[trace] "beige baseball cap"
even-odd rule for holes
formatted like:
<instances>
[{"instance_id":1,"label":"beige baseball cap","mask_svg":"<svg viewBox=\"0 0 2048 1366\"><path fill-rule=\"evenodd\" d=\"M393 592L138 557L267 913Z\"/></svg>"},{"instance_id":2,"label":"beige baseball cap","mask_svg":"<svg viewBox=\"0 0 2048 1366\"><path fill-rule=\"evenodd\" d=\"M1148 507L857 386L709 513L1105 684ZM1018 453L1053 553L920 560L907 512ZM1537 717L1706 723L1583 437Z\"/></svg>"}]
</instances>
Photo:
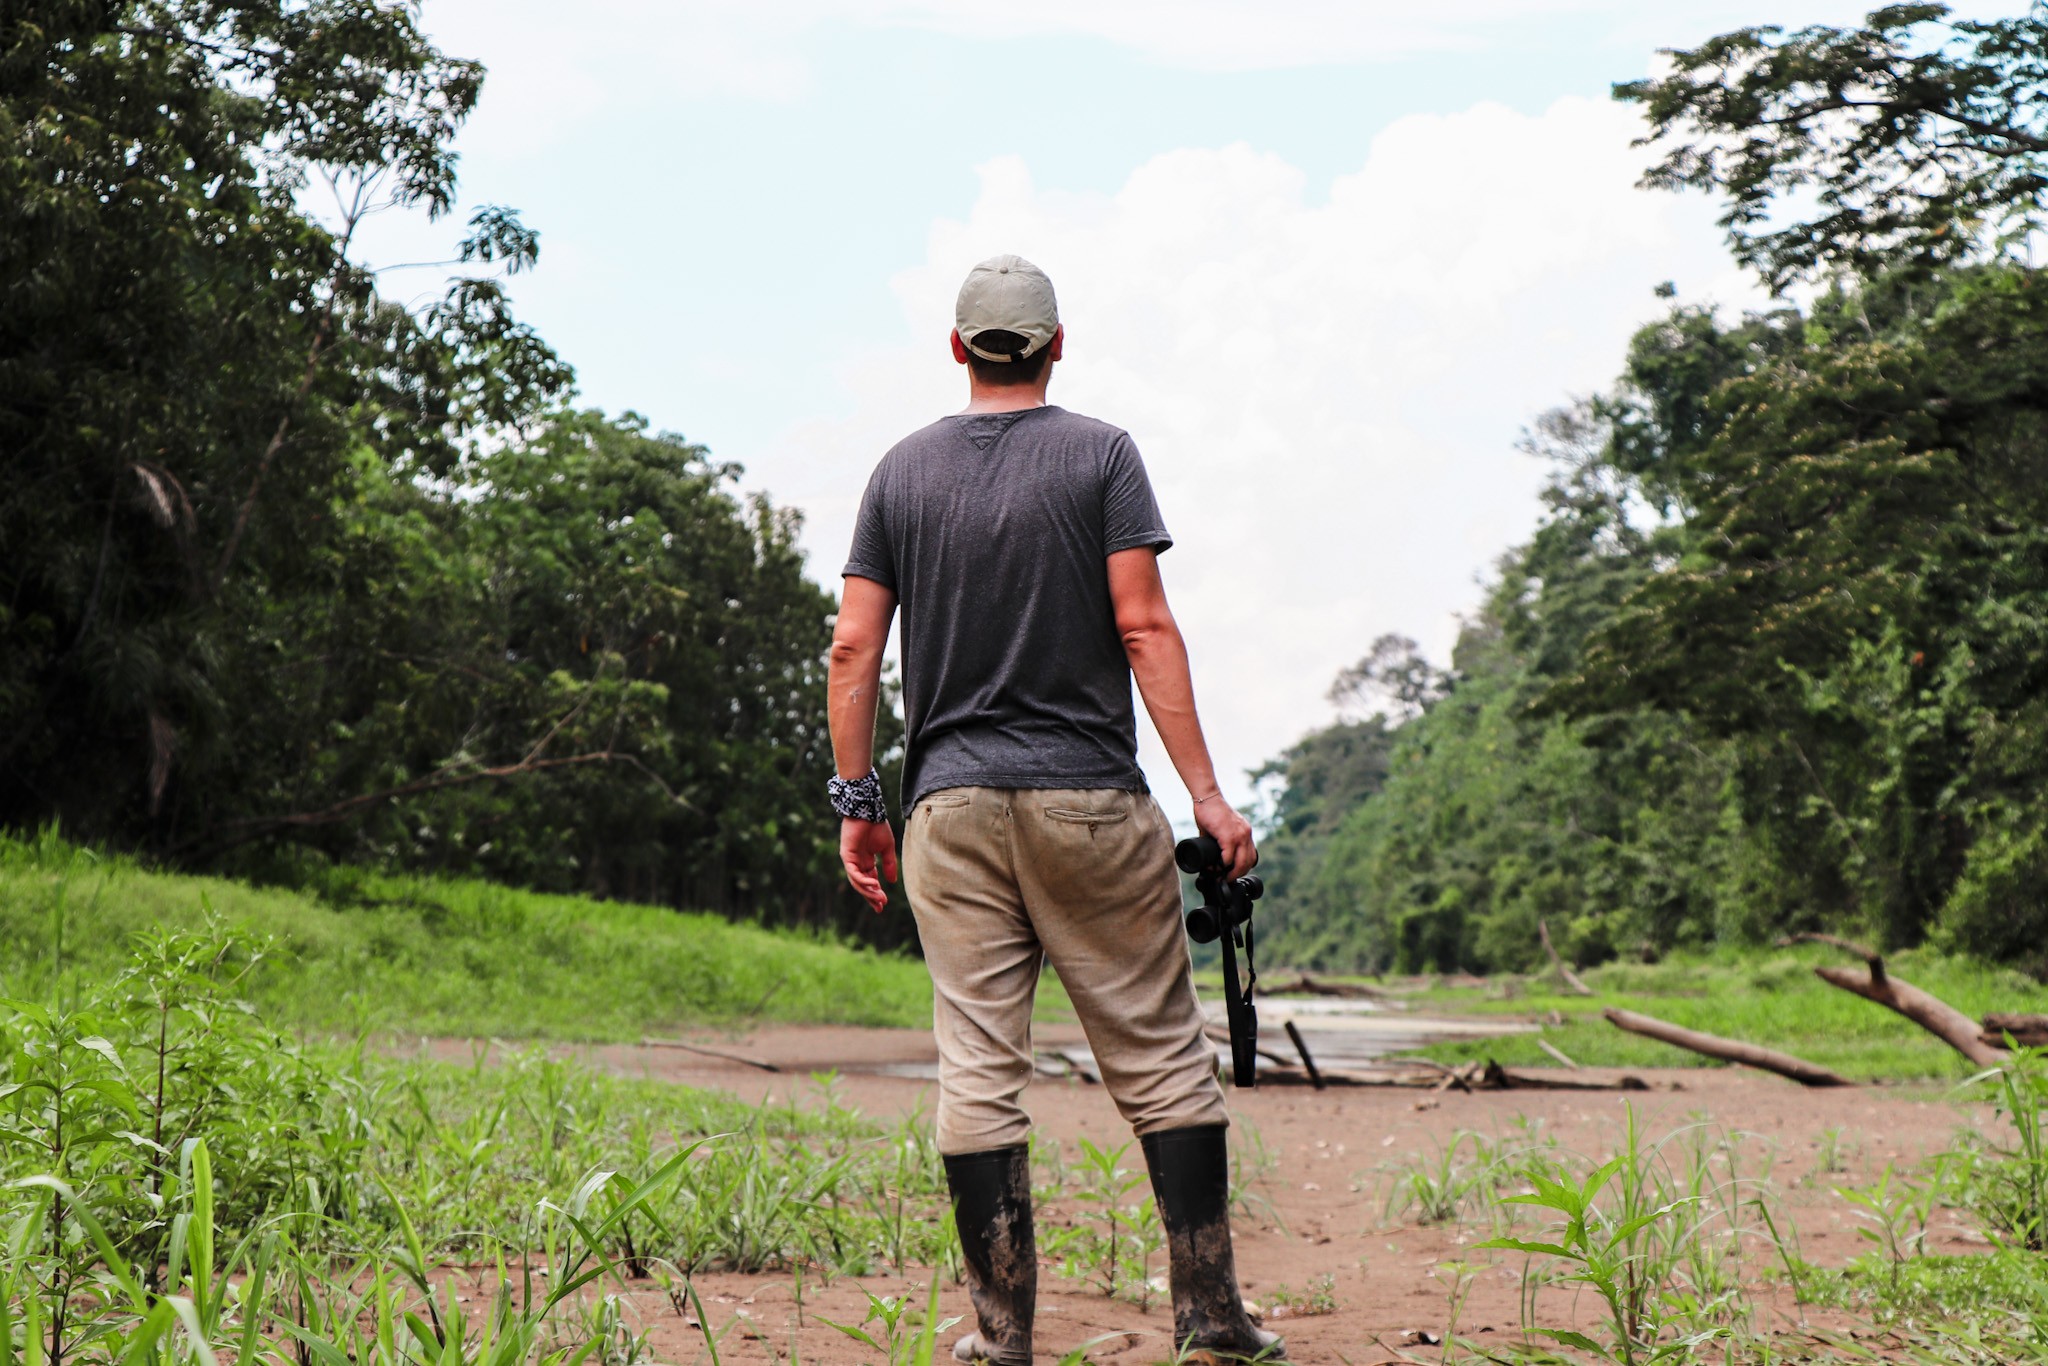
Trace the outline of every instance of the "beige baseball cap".
<instances>
[{"instance_id":1,"label":"beige baseball cap","mask_svg":"<svg viewBox=\"0 0 2048 1366\"><path fill-rule=\"evenodd\" d=\"M987 361L1004 362L1028 358L1050 343L1059 325L1057 305L1052 283L1041 269L1019 256L1006 254L985 260L971 269L959 292L956 304L956 329L968 350Z\"/></svg>"}]
</instances>

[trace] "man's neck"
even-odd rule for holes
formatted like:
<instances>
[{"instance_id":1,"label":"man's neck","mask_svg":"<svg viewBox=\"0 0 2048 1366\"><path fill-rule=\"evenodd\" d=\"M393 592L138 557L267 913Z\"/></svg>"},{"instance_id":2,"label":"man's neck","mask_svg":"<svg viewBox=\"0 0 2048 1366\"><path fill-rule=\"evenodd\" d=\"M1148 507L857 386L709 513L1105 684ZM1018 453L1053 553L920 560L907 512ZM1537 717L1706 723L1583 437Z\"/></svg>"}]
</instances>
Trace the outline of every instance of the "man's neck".
<instances>
[{"instance_id":1,"label":"man's neck","mask_svg":"<svg viewBox=\"0 0 2048 1366\"><path fill-rule=\"evenodd\" d=\"M1004 413L1031 409L1046 406L1047 385L1023 385L989 386L970 381L970 403L962 410L963 414Z\"/></svg>"}]
</instances>

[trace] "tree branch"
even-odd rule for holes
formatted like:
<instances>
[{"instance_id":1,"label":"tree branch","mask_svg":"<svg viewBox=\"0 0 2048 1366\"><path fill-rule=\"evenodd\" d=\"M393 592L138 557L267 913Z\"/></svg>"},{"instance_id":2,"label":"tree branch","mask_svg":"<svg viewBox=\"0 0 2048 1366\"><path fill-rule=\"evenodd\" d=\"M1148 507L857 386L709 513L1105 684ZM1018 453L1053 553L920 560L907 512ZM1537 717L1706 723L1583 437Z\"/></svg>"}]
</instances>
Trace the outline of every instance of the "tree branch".
<instances>
[{"instance_id":1,"label":"tree branch","mask_svg":"<svg viewBox=\"0 0 2048 1366\"><path fill-rule=\"evenodd\" d=\"M592 690L586 689L571 708L559 718L528 752L520 764L524 765L533 763L561 730L570 721L584 709L593 694ZM611 752L611 746L616 740L619 718L615 713L612 737L607 740L605 753Z\"/></svg>"},{"instance_id":2,"label":"tree branch","mask_svg":"<svg viewBox=\"0 0 2048 1366\"><path fill-rule=\"evenodd\" d=\"M1946 110L1932 112L1986 138L1999 138L2014 145L2009 150L1981 146L1974 149L1993 156L2014 156L2048 152L2048 138L2014 129L2008 126Z\"/></svg>"},{"instance_id":3,"label":"tree branch","mask_svg":"<svg viewBox=\"0 0 2048 1366\"><path fill-rule=\"evenodd\" d=\"M272 436L260 456L249 487L238 508L235 522L215 568L212 585L216 594L222 586L247 529L267 473L287 436L294 414L309 397L332 329L339 296L340 278L346 266L354 232L368 211L364 200L376 178L375 174L358 181L352 202L344 215L345 226L326 280L328 297L315 331L293 399L280 416Z\"/></svg>"},{"instance_id":4,"label":"tree branch","mask_svg":"<svg viewBox=\"0 0 2048 1366\"><path fill-rule=\"evenodd\" d=\"M1801 943L1817 943L1836 948L1862 959L1869 967L1871 979L1876 984L1882 985L1887 981L1883 957L1874 950L1857 942L1846 940L1830 934L1811 932L1791 935L1777 940L1776 947L1788 947Z\"/></svg>"},{"instance_id":5,"label":"tree branch","mask_svg":"<svg viewBox=\"0 0 2048 1366\"><path fill-rule=\"evenodd\" d=\"M1921 1026L1981 1068L2001 1065L2008 1054L1983 1038L1978 1023L1935 996L1895 976L1888 976L1878 955L1866 947L1823 934L1805 934L1794 939L1828 944L1863 958L1869 967L1867 975L1859 975L1852 969L1822 965L1815 968L1816 975L1828 983L1886 1007Z\"/></svg>"}]
</instances>

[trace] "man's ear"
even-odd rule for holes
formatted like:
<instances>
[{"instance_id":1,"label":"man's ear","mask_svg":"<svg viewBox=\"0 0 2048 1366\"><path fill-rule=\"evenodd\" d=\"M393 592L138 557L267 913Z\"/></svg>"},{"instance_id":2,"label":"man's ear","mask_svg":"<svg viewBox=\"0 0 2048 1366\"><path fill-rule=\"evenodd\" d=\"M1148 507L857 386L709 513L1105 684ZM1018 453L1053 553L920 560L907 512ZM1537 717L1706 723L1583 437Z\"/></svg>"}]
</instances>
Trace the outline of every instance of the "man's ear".
<instances>
[{"instance_id":1,"label":"man's ear","mask_svg":"<svg viewBox=\"0 0 2048 1366\"><path fill-rule=\"evenodd\" d=\"M950 334L950 341L952 353L956 363L964 365L968 363L969 353L959 333L956 328Z\"/></svg>"},{"instance_id":2,"label":"man's ear","mask_svg":"<svg viewBox=\"0 0 2048 1366\"><path fill-rule=\"evenodd\" d=\"M1059 362L1062 358L1064 335L1064 326L1056 327L1054 336L1050 343L1050 362Z\"/></svg>"}]
</instances>

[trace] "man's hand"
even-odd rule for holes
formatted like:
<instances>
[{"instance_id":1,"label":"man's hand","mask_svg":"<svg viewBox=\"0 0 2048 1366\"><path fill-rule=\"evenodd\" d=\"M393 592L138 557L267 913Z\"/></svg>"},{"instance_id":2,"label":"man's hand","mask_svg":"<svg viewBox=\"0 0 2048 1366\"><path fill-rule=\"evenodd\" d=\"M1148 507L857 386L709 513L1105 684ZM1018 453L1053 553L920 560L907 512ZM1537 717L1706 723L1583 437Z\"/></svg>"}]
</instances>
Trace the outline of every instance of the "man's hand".
<instances>
[{"instance_id":1,"label":"man's hand","mask_svg":"<svg viewBox=\"0 0 2048 1366\"><path fill-rule=\"evenodd\" d=\"M1251 826L1243 816L1219 796L1195 806L1195 819L1199 830L1215 839L1221 851L1228 877L1234 879L1251 871L1259 860Z\"/></svg>"},{"instance_id":2,"label":"man's hand","mask_svg":"<svg viewBox=\"0 0 2048 1366\"><path fill-rule=\"evenodd\" d=\"M893 884L898 878L897 850L891 826L885 822L871 822L842 818L840 853L850 885L878 914L886 908L887 894L882 885L883 877ZM1246 846L1249 849L1249 827L1245 826Z\"/></svg>"}]
</instances>

